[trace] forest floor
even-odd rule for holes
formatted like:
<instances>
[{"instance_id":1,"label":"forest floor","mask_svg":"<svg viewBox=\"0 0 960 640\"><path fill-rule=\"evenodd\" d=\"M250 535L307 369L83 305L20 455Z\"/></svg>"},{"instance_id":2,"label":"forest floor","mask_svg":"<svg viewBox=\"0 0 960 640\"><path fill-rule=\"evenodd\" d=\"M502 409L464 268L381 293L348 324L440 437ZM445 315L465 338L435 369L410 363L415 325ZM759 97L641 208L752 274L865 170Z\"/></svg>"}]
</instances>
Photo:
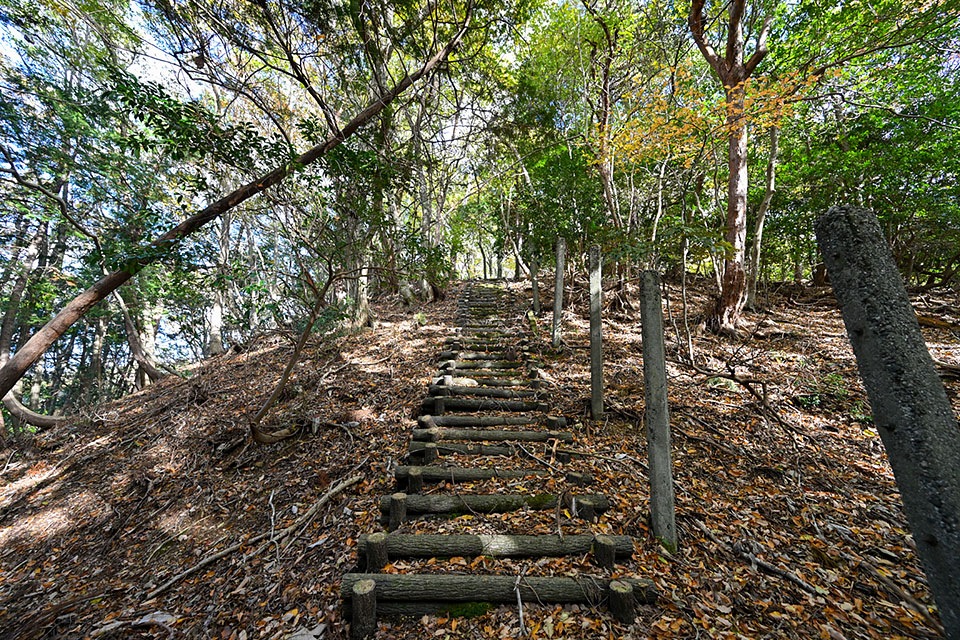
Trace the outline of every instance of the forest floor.
<instances>
[{"instance_id":1,"label":"forest floor","mask_svg":"<svg viewBox=\"0 0 960 640\"><path fill-rule=\"evenodd\" d=\"M265 426L309 425L298 436L270 446L244 446L247 421L272 389L292 348L288 339L264 339L201 363L187 380L170 377L130 397L88 410L81 420L37 435L2 454L0 480L0 638L290 638L343 638L347 628L340 611L339 579L356 565L357 536L377 530L377 497L393 492L391 470L402 457L444 335L454 323L457 287L444 301L406 310L393 298L374 303L379 327L309 345L282 403L272 411ZM929 594L834 300L828 291L788 287L768 301L770 311L748 315L749 340L692 335L699 371L681 363L676 337L683 335L679 286L671 285L667 336L680 552L664 555L647 529L648 494L643 430L643 385L639 319L631 312L605 316L607 415L598 422L585 418L589 389L586 295L577 293L564 316L566 347L561 354L542 352L553 411L567 415L579 449L594 455L574 461L575 470L593 473L614 507L597 524L565 520L564 533L606 532L636 536L636 552L619 573L654 579L662 596L658 605L644 608L633 627L620 626L603 608L524 605L524 621L530 638L937 638ZM381 624L379 638L502 638L520 635L517 607L499 607L474 618L433 617ZM584 558L530 561L453 558L446 561L396 562L388 571L472 570L515 575L564 575L596 571ZM915 300L931 327L923 330L936 359L960 364L960 331L956 295ZM409 531L556 532L554 515L512 514L409 525ZM250 541L155 595L150 592L181 572L242 541ZM362 480L338 493L308 518L312 505L340 482L358 473ZM706 284L690 292L690 309L704 306ZM724 376L732 372L761 382L740 384ZM955 407L960 384L946 380ZM528 300L530 288L509 284ZM275 535L295 523L292 536Z\"/></svg>"}]
</instances>

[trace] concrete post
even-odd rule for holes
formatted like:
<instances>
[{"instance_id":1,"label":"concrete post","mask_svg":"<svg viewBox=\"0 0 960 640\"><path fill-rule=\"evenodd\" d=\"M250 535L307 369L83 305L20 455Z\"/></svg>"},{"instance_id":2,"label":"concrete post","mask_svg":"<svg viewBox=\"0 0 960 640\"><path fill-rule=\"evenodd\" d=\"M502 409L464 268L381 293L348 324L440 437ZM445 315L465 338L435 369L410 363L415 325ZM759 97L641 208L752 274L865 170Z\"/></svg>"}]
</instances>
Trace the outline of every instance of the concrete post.
<instances>
[{"instance_id":1,"label":"concrete post","mask_svg":"<svg viewBox=\"0 0 960 640\"><path fill-rule=\"evenodd\" d=\"M563 282L565 267L566 242L564 238L558 236L556 250L556 268L553 313L552 336L552 345L554 349L559 348L561 337L561 319L563 300Z\"/></svg>"},{"instance_id":2,"label":"concrete post","mask_svg":"<svg viewBox=\"0 0 960 640\"><path fill-rule=\"evenodd\" d=\"M960 640L960 444L960 428L921 333L916 316L875 214L868 210L847 206L831 208L815 222L817 238L857 361L876 424L893 469L909 524L948 638Z\"/></svg>"},{"instance_id":3,"label":"concrete post","mask_svg":"<svg viewBox=\"0 0 960 640\"><path fill-rule=\"evenodd\" d=\"M645 423L648 445L651 515L653 532L667 550L674 553L677 548L677 533L675 519L674 494L672 471L670 424L665 361L664 335L659 276L656 271L646 271L642 274L641 291L641 312L645 403Z\"/></svg>"},{"instance_id":4,"label":"concrete post","mask_svg":"<svg viewBox=\"0 0 960 640\"><path fill-rule=\"evenodd\" d=\"M589 258L590 331L591 381L591 417L596 420L603 416L603 372L601 311L602 295L601 272L601 249L597 244L590 247Z\"/></svg>"}]
</instances>

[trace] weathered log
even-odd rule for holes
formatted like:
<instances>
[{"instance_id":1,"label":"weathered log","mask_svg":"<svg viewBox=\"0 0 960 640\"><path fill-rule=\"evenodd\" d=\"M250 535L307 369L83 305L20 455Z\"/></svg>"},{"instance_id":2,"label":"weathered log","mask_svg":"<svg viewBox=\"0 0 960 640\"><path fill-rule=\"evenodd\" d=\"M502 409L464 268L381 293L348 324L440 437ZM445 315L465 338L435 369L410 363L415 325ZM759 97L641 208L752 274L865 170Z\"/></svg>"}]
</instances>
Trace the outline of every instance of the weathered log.
<instances>
[{"instance_id":1,"label":"weathered log","mask_svg":"<svg viewBox=\"0 0 960 640\"><path fill-rule=\"evenodd\" d=\"M407 492L413 494L418 494L422 493L425 480L423 476L423 467L416 466L418 467L408 467L404 482ZM398 477L398 485L401 484ZM433 469L438 467L429 467Z\"/></svg>"},{"instance_id":2,"label":"weathered log","mask_svg":"<svg viewBox=\"0 0 960 640\"><path fill-rule=\"evenodd\" d=\"M417 441L431 443L435 443L439 441L440 437L440 430L436 426L431 428L421 429L414 429L412 437L414 441Z\"/></svg>"},{"instance_id":3,"label":"weathered log","mask_svg":"<svg viewBox=\"0 0 960 640\"><path fill-rule=\"evenodd\" d=\"M605 599L610 581L584 576L578 578L562 577L524 577L518 582L516 576L435 574L345 574L342 581L341 592L345 597L352 592L353 585L359 581L375 579L376 585L376 595L378 602L401 602L415 599L419 601L516 603L518 590L522 601L536 603L579 604L594 604ZM620 579L633 587L635 602L649 604L656 602L657 590L653 582L645 579Z\"/></svg>"},{"instance_id":4,"label":"weathered log","mask_svg":"<svg viewBox=\"0 0 960 640\"><path fill-rule=\"evenodd\" d=\"M486 360L495 359L490 352L480 352L466 351L459 349L441 351L436 358L440 361L455 360Z\"/></svg>"},{"instance_id":5,"label":"weathered log","mask_svg":"<svg viewBox=\"0 0 960 640\"><path fill-rule=\"evenodd\" d=\"M417 441L430 442L436 442L440 440L481 441L490 441L545 442L556 439L566 443L573 443L573 436L572 432L514 431L477 429L459 429L441 428L436 431L429 429L413 429L413 439Z\"/></svg>"},{"instance_id":6,"label":"weathered log","mask_svg":"<svg viewBox=\"0 0 960 640\"><path fill-rule=\"evenodd\" d=\"M435 385L431 385L428 390L431 396L467 396L482 397L504 399L512 399L533 397L537 395L536 391L497 389L491 389L474 387Z\"/></svg>"},{"instance_id":7,"label":"weathered log","mask_svg":"<svg viewBox=\"0 0 960 640\"><path fill-rule=\"evenodd\" d=\"M423 462L429 464L437 461L439 454L439 448L436 442L426 442L422 448L422 454Z\"/></svg>"},{"instance_id":8,"label":"weathered log","mask_svg":"<svg viewBox=\"0 0 960 640\"><path fill-rule=\"evenodd\" d=\"M425 415L418 418L418 423L421 428L430 428L430 426L451 427L468 427L477 426L481 427L506 425L517 426L538 424L538 419L533 417L504 415L500 416L433 416Z\"/></svg>"},{"instance_id":9,"label":"weathered log","mask_svg":"<svg viewBox=\"0 0 960 640\"><path fill-rule=\"evenodd\" d=\"M381 506L381 510L388 514L388 522L390 531L398 528L402 523L406 521L408 512L407 506L409 501L409 496L404 493L400 492L382 498Z\"/></svg>"},{"instance_id":10,"label":"weathered log","mask_svg":"<svg viewBox=\"0 0 960 640\"><path fill-rule=\"evenodd\" d=\"M468 482L473 482L498 478L512 479L550 475L547 471L536 469L495 469L441 467L435 466L398 466L395 471L395 477L398 487L403 487L419 472L421 487L423 483L435 483L448 481L457 483Z\"/></svg>"},{"instance_id":11,"label":"weathered log","mask_svg":"<svg viewBox=\"0 0 960 640\"><path fill-rule=\"evenodd\" d=\"M603 535L599 535L594 538L593 549L594 561L599 566L609 570L613 570L615 565L617 545L611 536Z\"/></svg>"},{"instance_id":12,"label":"weathered log","mask_svg":"<svg viewBox=\"0 0 960 640\"><path fill-rule=\"evenodd\" d=\"M474 369L505 370L520 369L524 368L524 362L516 360L461 360L450 359L441 362L439 369L445 369L468 370Z\"/></svg>"},{"instance_id":13,"label":"weathered log","mask_svg":"<svg viewBox=\"0 0 960 640\"><path fill-rule=\"evenodd\" d=\"M431 413L435 415L441 415L445 412L452 411L487 411L491 410L513 412L540 411L546 410L547 406L539 402L506 400L481 398L476 399L448 397L430 397L422 402L422 411ZM430 411L434 406L443 407L442 411Z\"/></svg>"},{"instance_id":14,"label":"weathered log","mask_svg":"<svg viewBox=\"0 0 960 640\"><path fill-rule=\"evenodd\" d=\"M366 566L371 566L371 556L378 551L379 538L373 536L382 536L386 554L384 565L392 558L469 557L483 556L498 557L539 557L583 556L594 549L595 537L590 535L566 535L562 537L555 535L450 535L428 534L383 534L360 535L357 550L359 560L367 559ZM615 558L624 559L631 557L634 550L633 539L629 536L603 536L612 542L611 550Z\"/></svg>"},{"instance_id":15,"label":"weathered log","mask_svg":"<svg viewBox=\"0 0 960 640\"><path fill-rule=\"evenodd\" d=\"M351 625L350 636L352 640L359 640L370 637L377 631L377 607L376 584L374 580L368 577L375 574L368 574L367 578L353 582L348 592L351 604Z\"/></svg>"},{"instance_id":16,"label":"weathered log","mask_svg":"<svg viewBox=\"0 0 960 640\"><path fill-rule=\"evenodd\" d=\"M556 496L549 494L525 495L519 494L446 495L412 495L400 494L405 496L406 515L471 512L486 513L500 513L513 511L524 508L535 510L544 510L555 509L557 502ZM579 504L585 504L589 502L597 513L605 512L610 506L604 495L583 495L575 497ZM389 515L394 496L385 496L380 499L379 507L382 513Z\"/></svg>"},{"instance_id":17,"label":"weathered log","mask_svg":"<svg viewBox=\"0 0 960 640\"><path fill-rule=\"evenodd\" d=\"M620 622L627 625L632 624L635 620L636 602L637 600L633 584L629 581L625 580L612 580L608 586L608 607L615 618Z\"/></svg>"},{"instance_id":18,"label":"weathered log","mask_svg":"<svg viewBox=\"0 0 960 640\"><path fill-rule=\"evenodd\" d=\"M509 446L501 446L481 444L460 444L456 443L440 444L430 443L435 445L435 449L440 455L451 454L485 456L500 456L511 457L516 455L518 451L515 447ZM411 441L409 445L409 451L413 454L424 454L427 443L415 441ZM427 462L425 458L423 462Z\"/></svg>"},{"instance_id":19,"label":"weathered log","mask_svg":"<svg viewBox=\"0 0 960 640\"><path fill-rule=\"evenodd\" d=\"M366 561L365 564L367 573L378 573L389 563L389 546L388 542L390 537L387 533L380 532L361 536L363 547L363 556L358 556L361 560L365 557Z\"/></svg>"}]
</instances>

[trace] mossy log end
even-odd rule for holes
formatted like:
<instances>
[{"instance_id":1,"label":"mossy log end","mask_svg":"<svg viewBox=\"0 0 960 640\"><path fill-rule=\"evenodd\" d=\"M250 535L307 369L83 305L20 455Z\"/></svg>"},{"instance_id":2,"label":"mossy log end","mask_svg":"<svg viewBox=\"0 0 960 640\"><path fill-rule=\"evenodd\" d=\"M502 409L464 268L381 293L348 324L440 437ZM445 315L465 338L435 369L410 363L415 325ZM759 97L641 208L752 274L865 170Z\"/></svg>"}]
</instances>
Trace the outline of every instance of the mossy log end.
<instances>
[{"instance_id":1,"label":"mossy log end","mask_svg":"<svg viewBox=\"0 0 960 640\"><path fill-rule=\"evenodd\" d=\"M596 537L589 535L565 535L561 537L554 535L451 535L429 534L395 534L383 535L388 558L473 557L479 556L502 557L535 557L540 556L553 557L586 555L594 546ZM619 559L630 558L635 550L631 536L605 536L613 542L615 555ZM359 537L357 552L362 561L368 554L368 540L372 537L378 541L377 534L365 535Z\"/></svg>"},{"instance_id":2,"label":"mossy log end","mask_svg":"<svg viewBox=\"0 0 960 640\"><path fill-rule=\"evenodd\" d=\"M452 495L407 495L405 501L405 511L407 516L422 514L444 514L466 512L491 513L502 513L527 508L534 510L547 510L556 508L558 498L551 494L524 495L520 494ZM595 513L603 513L609 509L609 502L605 496L597 494L573 496L581 504L588 500L593 506ZM382 514L390 514L391 496L385 496L380 499L379 507Z\"/></svg>"},{"instance_id":3,"label":"mossy log end","mask_svg":"<svg viewBox=\"0 0 960 640\"><path fill-rule=\"evenodd\" d=\"M529 477L550 475L547 471L536 469L502 469L462 468L431 466L398 466L395 471L395 476L398 487L406 486L411 470L419 469L423 483L462 482L473 482L498 478L514 479Z\"/></svg>"},{"instance_id":4,"label":"mossy log end","mask_svg":"<svg viewBox=\"0 0 960 640\"><path fill-rule=\"evenodd\" d=\"M606 599L610 580L590 577L523 577L518 584L516 576L429 574L347 574L343 577L341 592L345 601L349 599L353 585L362 580L375 580L378 611L381 615L387 612L379 607L379 603L421 601L453 603L484 602L504 604L517 602L517 589L523 602L563 604L594 604L602 602ZM619 579L633 587L634 601L639 604L654 604L658 595L656 587L650 579L623 579Z\"/></svg>"},{"instance_id":5,"label":"mossy log end","mask_svg":"<svg viewBox=\"0 0 960 640\"><path fill-rule=\"evenodd\" d=\"M457 440L468 441L507 441L530 442L545 442L555 439L565 443L573 443L573 434L569 432L521 431L490 430L478 429L454 429L442 428L435 432L431 429L413 429L413 439L417 441Z\"/></svg>"}]
</instances>

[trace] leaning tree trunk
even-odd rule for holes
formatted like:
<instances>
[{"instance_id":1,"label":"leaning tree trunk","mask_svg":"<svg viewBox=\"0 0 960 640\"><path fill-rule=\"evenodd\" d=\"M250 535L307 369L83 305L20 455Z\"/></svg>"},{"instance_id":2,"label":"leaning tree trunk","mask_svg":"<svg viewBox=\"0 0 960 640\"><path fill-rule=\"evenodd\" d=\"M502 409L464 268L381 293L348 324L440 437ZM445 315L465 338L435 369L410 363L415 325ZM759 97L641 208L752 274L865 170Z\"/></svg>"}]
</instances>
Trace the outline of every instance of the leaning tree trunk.
<instances>
[{"instance_id":1,"label":"leaning tree trunk","mask_svg":"<svg viewBox=\"0 0 960 640\"><path fill-rule=\"evenodd\" d=\"M147 250L128 260L123 268L104 277L70 302L28 341L18 349L15 355L0 370L0 394L5 395L44 352L73 324L95 305L113 292L146 266L164 256L179 241L248 199L279 183L290 175L324 156L353 134L410 86L438 65L458 46L469 27L471 15L469 7L463 25L447 45L431 58L418 70L406 76L391 90L370 104L339 131L295 159L284 164L266 175L243 186L184 221L153 242Z\"/></svg>"}]
</instances>

